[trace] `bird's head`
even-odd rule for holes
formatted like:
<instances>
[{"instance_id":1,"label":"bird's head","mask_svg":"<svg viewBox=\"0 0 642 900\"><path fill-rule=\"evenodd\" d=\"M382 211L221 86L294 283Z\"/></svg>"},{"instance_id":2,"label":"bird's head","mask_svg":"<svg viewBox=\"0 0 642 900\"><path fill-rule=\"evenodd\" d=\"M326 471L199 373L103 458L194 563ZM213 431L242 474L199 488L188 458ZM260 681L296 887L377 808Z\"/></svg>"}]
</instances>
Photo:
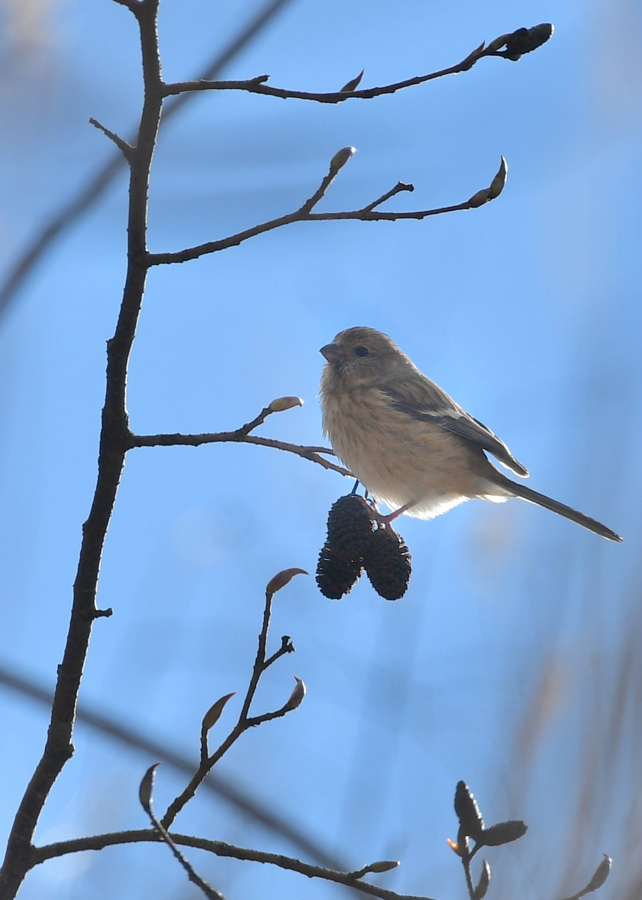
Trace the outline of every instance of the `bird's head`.
<instances>
[{"instance_id":1,"label":"bird's head","mask_svg":"<svg viewBox=\"0 0 642 900\"><path fill-rule=\"evenodd\" d=\"M327 361L324 373L324 378L336 379L351 386L376 386L386 383L392 377L404 374L409 367L415 368L410 360L387 335L365 326L357 326L345 330L336 335L333 341L319 349Z\"/></svg>"}]
</instances>

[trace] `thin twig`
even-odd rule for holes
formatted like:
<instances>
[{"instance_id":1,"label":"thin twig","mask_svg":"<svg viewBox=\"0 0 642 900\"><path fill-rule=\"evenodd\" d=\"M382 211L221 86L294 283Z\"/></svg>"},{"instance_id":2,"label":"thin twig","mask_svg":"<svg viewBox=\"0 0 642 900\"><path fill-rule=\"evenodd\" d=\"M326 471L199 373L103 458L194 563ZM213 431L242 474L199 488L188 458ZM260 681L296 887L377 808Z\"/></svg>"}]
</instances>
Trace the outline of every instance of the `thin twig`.
<instances>
[{"instance_id":1,"label":"thin twig","mask_svg":"<svg viewBox=\"0 0 642 900\"><path fill-rule=\"evenodd\" d=\"M431 898L397 893L362 880L355 880L353 872L348 873L312 865L292 857L250 849L242 848L222 842L171 832L172 839L177 844L204 850L223 857L272 865L285 870L293 871L311 878L317 878L351 887L365 894L385 900L431 900ZM107 847L142 842L158 842L162 839L158 833L149 829L144 829L90 836L33 848L30 861L32 867L50 859L76 852L91 850L101 850Z\"/></svg>"},{"instance_id":2,"label":"thin twig","mask_svg":"<svg viewBox=\"0 0 642 900\"><path fill-rule=\"evenodd\" d=\"M132 145L130 144L115 133L108 129L99 122L95 118L91 117L89 123L105 134L120 150L127 161L130 161L133 149Z\"/></svg>"},{"instance_id":3,"label":"thin twig","mask_svg":"<svg viewBox=\"0 0 642 900\"><path fill-rule=\"evenodd\" d=\"M282 99L297 99L329 104L339 103L352 99L372 99L380 96L392 94L407 88L420 85L436 79L470 70L482 57L498 55L482 45L458 64L426 74L381 86L353 91L313 92L287 89L270 86L264 83L265 77L242 80L213 81L207 80L167 83L162 86L166 97L187 92L230 90L244 91Z\"/></svg>"},{"instance_id":4,"label":"thin twig","mask_svg":"<svg viewBox=\"0 0 642 900\"><path fill-rule=\"evenodd\" d=\"M273 594L266 590L262 627L258 637L258 643L257 652L248 687L239 718L239 724L247 723L250 708L256 692L260 678L265 669L266 651L269 629L272 611Z\"/></svg>"},{"instance_id":5,"label":"thin twig","mask_svg":"<svg viewBox=\"0 0 642 900\"><path fill-rule=\"evenodd\" d=\"M258 716L250 718L249 713L261 675L275 660L286 653L293 652L294 648L289 638L282 638L281 648L267 660L266 652L272 608L273 592L268 584L266 591L262 626L259 634L257 652L250 679L237 724L214 752L206 759L202 758L198 768L184 790L171 803L161 821L164 828L168 830L178 814L192 798L197 790L214 766L246 731L267 721L282 717L293 709L289 699L279 710L264 713Z\"/></svg>"},{"instance_id":6,"label":"thin twig","mask_svg":"<svg viewBox=\"0 0 642 900\"><path fill-rule=\"evenodd\" d=\"M178 848L171 836L162 825L157 818L153 808L152 795L155 773L158 763L149 768L141 783L140 794L141 803L154 827L162 840L170 849L177 860L186 872L189 880L200 888L209 900L224 900L223 895L205 880L194 868L186 857Z\"/></svg>"},{"instance_id":7,"label":"thin twig","mask_svg":"<svg viewBox=\"0 0 642 900\"><path fill-rule=\"evenodd\" d=\"M349 470L322 457L321 453L333 454L332 449L314 446L298 445L274 439L244 433L240 431L196 434L164 433L153 435L146 435L130 434L129 443L130 448L164 446L191 446L195 447L207 444L216 443L233 442L273 448L302 457L320 465L324 468L345 476L353 477Z\"/></svg>"},{"instance_id":8,"label":"thin twig","mask_svg":"<svg viewBox=\"0 0 642 900\"><path fill-rule=\"evenodd\" d=\"M293 212L251 227L235 234L219 240L211 241L179 251L162 253L150 253L147 258L150 266L181 263L196 259L204 255L227 249L239 245L245 241L256 236L296 222L353 220L366 221L397 221L406 219L419 220L438 215L476 208L469 200L465 202L444 207L412 211L384 212L372 210L368 206L354 210L323 213L305 212L301 208ZM375 205L381 201L375 201Z\"/></svg>"},{"instance_id":9,"label":"thin twig","mask_svg":"<svg viewBox=\"0 0 642 900\"><path fill-rule=\"evenodd\" d=\"M414 192L414 184L406 183L400 181L392 188L381 196L364 207L363 207L362 212L370 212L385 202L392 197L401 192Z\"/></svg>"}]
</instances>

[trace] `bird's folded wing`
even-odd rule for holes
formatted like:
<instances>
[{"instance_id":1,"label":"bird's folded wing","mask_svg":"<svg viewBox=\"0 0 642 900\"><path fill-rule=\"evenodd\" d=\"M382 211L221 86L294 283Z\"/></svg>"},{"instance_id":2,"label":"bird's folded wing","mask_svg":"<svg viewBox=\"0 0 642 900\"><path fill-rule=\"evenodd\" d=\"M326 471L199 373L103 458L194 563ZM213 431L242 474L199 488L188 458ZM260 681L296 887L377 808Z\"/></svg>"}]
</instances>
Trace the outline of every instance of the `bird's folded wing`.
<instances>
[{"instance_id":1,"label":"bird's folded wing","mask_svg":"<svg viewBox=\"0 0 642 900\"><path fill-rule=\"evenodd\" d=\"M519 476L528 477L528 470L514 458L507 446L490 429L467 413L436 385L430 382L422 385L421 398L412 395L411 391L403 393L388 389L382 392L386 396L392 407L420 421L431 422L464 439L483 450L491 453L503 465Z\"/></svg>"}]
</instances>

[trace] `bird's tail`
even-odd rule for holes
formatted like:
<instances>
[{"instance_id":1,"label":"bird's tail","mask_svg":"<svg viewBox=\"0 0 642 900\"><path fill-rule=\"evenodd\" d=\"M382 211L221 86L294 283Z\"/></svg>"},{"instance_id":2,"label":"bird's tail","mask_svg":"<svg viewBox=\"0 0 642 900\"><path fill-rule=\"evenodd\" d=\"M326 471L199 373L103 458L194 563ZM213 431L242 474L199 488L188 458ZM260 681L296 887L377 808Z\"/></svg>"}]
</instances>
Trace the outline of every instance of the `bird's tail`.
<instances>
[{"instance_id":1,"label":"bird's tail","mask_svg":"<svg viewBox=\"0 0 642 900\"><path fill-rule=\"evenodd\" d=\"M602 523L562 503L535 491L525 485L515 482L498 472L497 483L512 495L545 508L572 521L589 530L609 540L617 542L623 541L622 537Z\"/></svg>"}]
</instances>

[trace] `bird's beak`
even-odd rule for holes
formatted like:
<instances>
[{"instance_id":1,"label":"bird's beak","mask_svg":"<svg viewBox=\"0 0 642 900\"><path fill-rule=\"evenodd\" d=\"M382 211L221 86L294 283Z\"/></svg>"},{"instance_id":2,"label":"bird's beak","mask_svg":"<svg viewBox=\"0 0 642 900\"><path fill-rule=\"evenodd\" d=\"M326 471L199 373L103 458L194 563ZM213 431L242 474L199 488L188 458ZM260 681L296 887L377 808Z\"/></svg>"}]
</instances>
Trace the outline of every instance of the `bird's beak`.
<instances>
[{"instance_id":1,"label":"bird's beak","mask_svg":"<svg viewBox=\"0 0 642 900\"><path fill-rule=\"evenodd\" d=\"M332 342L320 348L320 352L329 363L336 363L342 358L342 353L339 346L336 342Z\"/></svg>"}]
</instances>

